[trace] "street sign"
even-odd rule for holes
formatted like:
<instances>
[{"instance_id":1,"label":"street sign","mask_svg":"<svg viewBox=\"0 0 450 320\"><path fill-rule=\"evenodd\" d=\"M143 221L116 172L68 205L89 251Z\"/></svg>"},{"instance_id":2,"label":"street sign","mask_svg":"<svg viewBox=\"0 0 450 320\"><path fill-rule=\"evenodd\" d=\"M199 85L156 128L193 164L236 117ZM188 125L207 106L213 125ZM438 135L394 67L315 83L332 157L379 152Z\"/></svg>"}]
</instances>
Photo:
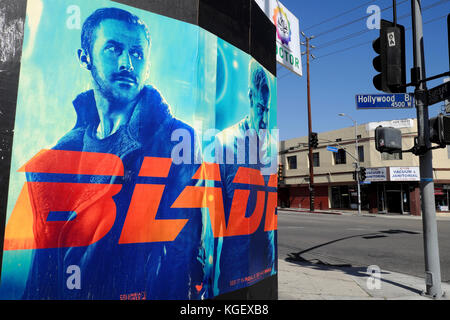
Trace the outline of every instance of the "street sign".
<instances>
[{"instance_id":1,"label":"street sign","mask_svg":"<svg viewBox=\"0 0 450 320\"><path fill-rule=\"evenodd\" d=\"M429 90L428 91L428 105L432 105L439 102L443 101L446 99L450 98L450 82L445 82L445 83L438 86Z\"/></svg>"},{"instance_id":2,"label":"street sign","mask_svg":"<svg viewBox=\"0 0 450 320\"><path fill-rule=\"evenodd\" d=\"M366 175L366 179L365 181L377 182L388 181L387 178L387 172L386 167L379 167L375 168L367 168Z\"/></svg>"},{"instance_id":3,"label":"street sign","mask_svg":"<svg viewBox=\"0 0 450 320\"><path fill-rule=\"evenodd\" d=\"M328 146L325 148L329 151L336 153L338 152L338 148L330 146Z\"/></svg>"},{"instance_id":4,"label":"street sign","mask_svg":"<svg viewBox=\"0 0 450 320\"><path fill-rule=\"evenodd\" d=\"M414 108L414 95L411 93L404 93L398 94L359 94L355 96L356 104L356 109L395 109Z\"/></svg>"}]
</instances>

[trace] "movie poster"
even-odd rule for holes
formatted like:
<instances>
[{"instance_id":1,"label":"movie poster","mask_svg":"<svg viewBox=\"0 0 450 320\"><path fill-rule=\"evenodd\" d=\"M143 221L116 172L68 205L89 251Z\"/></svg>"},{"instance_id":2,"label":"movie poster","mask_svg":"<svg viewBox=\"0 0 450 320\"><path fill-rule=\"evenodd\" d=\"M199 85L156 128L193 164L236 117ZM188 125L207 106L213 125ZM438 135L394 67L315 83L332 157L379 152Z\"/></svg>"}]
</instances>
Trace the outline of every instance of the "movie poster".
<instances>
[{"instance_id":1,"label":"movie poster","mask_svg":"<svg viewBox=\"0 0 450 320\"><path fill-rule=\"evenodd\" d=\"M249 55L197 26L110 1L56 0L28 0L18 91L7 206L0 290L0 299L98 299L127 300L208 299L254 284L277 273L277 179L276 78Z\"/></svg>"}]
</instances>

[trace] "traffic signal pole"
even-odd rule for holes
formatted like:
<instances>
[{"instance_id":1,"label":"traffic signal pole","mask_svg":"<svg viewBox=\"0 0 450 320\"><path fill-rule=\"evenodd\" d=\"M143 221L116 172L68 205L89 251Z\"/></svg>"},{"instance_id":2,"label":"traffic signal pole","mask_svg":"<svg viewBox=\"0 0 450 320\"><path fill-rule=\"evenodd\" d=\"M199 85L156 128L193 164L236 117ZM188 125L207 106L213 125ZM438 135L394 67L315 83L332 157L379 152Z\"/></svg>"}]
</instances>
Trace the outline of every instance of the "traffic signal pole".
<instances>
[{"instance_id":1,"label":"traffic signal pole","mask_svg":"<svg viewBox=\"0 0 450 320\"><path fill-rule=\"evenodd\" d=\"M423 151L419 157L420 167L420 184L423 230L426 283L426 290L425 294L433 298L438 299L442 297L440 264L435 204L432 162L432 155L429 126L429 119L426 89L426 83L419 81L426 78L425 67L423 35L423 26L421 8L421 0L411 0L413 35L414 70L418 70L415 92L415 98L417 115L418 137L418 145Z\"/></svg>"},{"instance_id":2,"label":"traffic signal pole","mask_svg":"<svg viewBox=\"0 0 450 320\"><path fill-rule=\"evenodd\" d=\"M355 159L355 176L354 178L356 182L357 186L357 203L358 215L361 215L361 194L360 181L362 181L361 176L361 170L359 152L358 141L357 126L357 121L348 115L344 113L340 113L337 115L341 116L345 116L349 118L353 123L354 127L355 141L355 157L351 156Z\"/></svg>"},{"instance_id":3,"label":"traffic signal pole","mask_svg":"<svg viewBox=\"0 0 450 320\"><path fill-rule=\"evenodd\" d=\"M309 184L310 206L310 212L314 211L314 179L313 160L311 140L312 132L312 124L311 107L310 84L310 51L309 53L310 47L310 43L309 45L310 38L306 36L306 45L307 67L307 89L308 125L308 143L309 151L308 155L309 161Z\"/></svg>"},{"instance_id":4,"label":"traffic signal pole","mask_svg":"<svg viewBox=\"0 0 450 320\"><path fill-rule=\"evenodd\" d=\"M357 125L356 120L354 124L355 130L355 153L357 161L356 160L356 165L357 175L356 173L357 180L356 178L357 186L357 195L358 199L357 200L358 202L357 207L358 211L358 215L361 215L361 197L360 178L360 160L359 153L358 140L357 129Z\"/></svg>"}]
</instances>

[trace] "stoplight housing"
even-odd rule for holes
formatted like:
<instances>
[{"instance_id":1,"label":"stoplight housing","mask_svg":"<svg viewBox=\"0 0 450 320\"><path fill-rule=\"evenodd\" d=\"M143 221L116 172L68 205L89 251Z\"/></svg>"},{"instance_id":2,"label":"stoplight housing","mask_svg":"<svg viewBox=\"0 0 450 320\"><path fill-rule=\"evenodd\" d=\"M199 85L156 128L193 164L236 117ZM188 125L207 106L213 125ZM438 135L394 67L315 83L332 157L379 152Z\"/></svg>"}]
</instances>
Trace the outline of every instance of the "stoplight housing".
<instances>
[{"instance_id":1,"label":"stoplight housing","mask_svg":"<svg viewBox=\"0 0 450 320\"><path fill-rule=\"evenodd\" d=\"M446 145L450 145L450 115L445 115L441 113L437 117L431 118L429 120L430 138L430 142L435 143L441 146L441 147L445 147Z\"/></svg>"},{"instance_id":2,"label":"stoplight housing","mask_svg":"<svg viewBox=\"0 0 450 320\"><path fill-rule=\"evenodd\" d=\"M359 176L359 181L365 181L366 179L366 168L364 167L360 167Z\"/></svg>"},{"instance_id":3,"label":"stoplight housing","mask_svg":"<svg viewBox=\"0 0 450 320\"><path fill-rule=\"evenodd\" d=\"M312 148L317 148L318 146L318 134L315 132L311 132L311 134L309 140L309 146Z\"/></svg>"},{"instance_id":4,"label":"stoplight housing","mask_svg":"<svg viewBox=\"0 0 450 320\"><path fill-rule=\"evenodd\" d=\"M384 152L391 153L397 152L401 152L402 148L402 135L401 130L396 128L390 127L384 127L380 126L375 129L375 144L376 150L382 153Z\"/></svg>"},{"instance_id":5,"label":"stoplight housing","mask_svg":"<svg viewBox=\"0 0 450 320\"><path fill-rule=\"evenodd\" d=\"M278 169L278 183L282 183L284 181L283 170L283 164L279 164Z\"/></svg>"},{"instance_id":6,"label":"stoplight housing","mask_svg":"<svg viewBox=\"0 0 450 320\"><path fill-rule=\"evenodd\" d=\"M398 24L396 25L389 21L381 19L380 24L380 36L373 43L373 48L378 55L373 60L373 65L376 71L381 72L373 78L373 83L376 89L388 93L406 93L406 70L405 47L405 30L404 26Z\"/></svg>"}]
</instances>

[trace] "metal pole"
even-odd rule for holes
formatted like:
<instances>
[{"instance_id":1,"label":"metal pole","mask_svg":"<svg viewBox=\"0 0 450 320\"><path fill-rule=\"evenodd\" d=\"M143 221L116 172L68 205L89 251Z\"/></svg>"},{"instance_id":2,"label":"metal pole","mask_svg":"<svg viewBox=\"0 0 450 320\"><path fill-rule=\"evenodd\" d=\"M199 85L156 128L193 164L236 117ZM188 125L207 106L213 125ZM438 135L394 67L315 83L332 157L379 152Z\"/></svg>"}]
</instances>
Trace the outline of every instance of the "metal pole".
<instances>
[{"instance_id":1,"label":"metal pole","mask_svg":"<svg viewBox=\"0 0 450 320\"><path fill-rule=\"evenodd\" d=\"M430 150L431 144L429 140L429 121L428 108L426 96L426 84L423 82L417 85L415 91L418 133L418 145L425 150L419 157L420 165L420 183L424 246L425 267L426 281L426 290L425 294L436 299L440 299L443 295L441 287L441 278L439 254L437 226L436 218L433 175L432 164L432 151ZM421 0L411 0L412 12L413 40L414 68L419 68L419 80L426 78L424 52L421 6Z\"/></svg>"},{"instance_id":2,"label":"metal pole","mask_svg":"<svg viewBox=\"0 0 450 320\"><path fill-rule=\"evenodd\" d=\"M449 66L449 71L450 69L450 14L448 14L447 17L447 28L448 44L448 48ZM444 101L445 113L450 114L450 99L447 99ZM450 81L450 78L444 78L444 82ZM447 193L448 195L448 192Z\"/></svg>"},{"instance_id":3,"label":"metal pole","mask_svg":"<svg viewBox=\"0 0 450 320\"><path fill-rule=\"evenodd\" d=\"M358 145L357 128L357 123L358 122L354 121L355 133L355 153L357 161L356 160L356 165L357 175L356 173L357 181L357 186L358 206L358 215L361 215L361 199L360 180L360 175L359 177L360 171L360 162Z\"/></svg>"},{"instance_id":4,"label":"metal pole","mask_svg":"<svg viewBox=\"0 0 450 320\"><path fill-rule=\"evenodd\" d=\"M397 11L396 0L393 0L393 20L394 26L397 26Z\"/></svg>"},{"instance_id":5,"label":"metal pole","mask_svg":"<svg viewBox=\"0 0 450 320\"><path fill-rule=\"evenodd\" d=\"M339 113L338 115L341 116L345 116L347 117L353 122L355 134L355 156L353 156L349 153L348 153L355 161L355 166L357 189L357 195L358 201L357 199L358 215L362 214L361 213L361 199L360 178L360 164L359 151L358 144L357 125L357 121L355 120L347 114L343 113Z\"/></svg>"},{"instance_id":6,"label":"metal pole","mask_svg":"<svg viewBox=\"0 0 450 320\"><path fill-rule=\"evenodd\" d=\"M310 143L312 130L311 108L310 85L310 65L309 61L310 53L309 51L310 47L309 42L310 38L306 37L306 44L307 66L307 82L308 116L308 140L309 152L308 156L309 160L309 174L310 182L309 186L310 202L310 211L314 211L314 175L313 166L312 147Z\"/></svg>"}]
</instances>

